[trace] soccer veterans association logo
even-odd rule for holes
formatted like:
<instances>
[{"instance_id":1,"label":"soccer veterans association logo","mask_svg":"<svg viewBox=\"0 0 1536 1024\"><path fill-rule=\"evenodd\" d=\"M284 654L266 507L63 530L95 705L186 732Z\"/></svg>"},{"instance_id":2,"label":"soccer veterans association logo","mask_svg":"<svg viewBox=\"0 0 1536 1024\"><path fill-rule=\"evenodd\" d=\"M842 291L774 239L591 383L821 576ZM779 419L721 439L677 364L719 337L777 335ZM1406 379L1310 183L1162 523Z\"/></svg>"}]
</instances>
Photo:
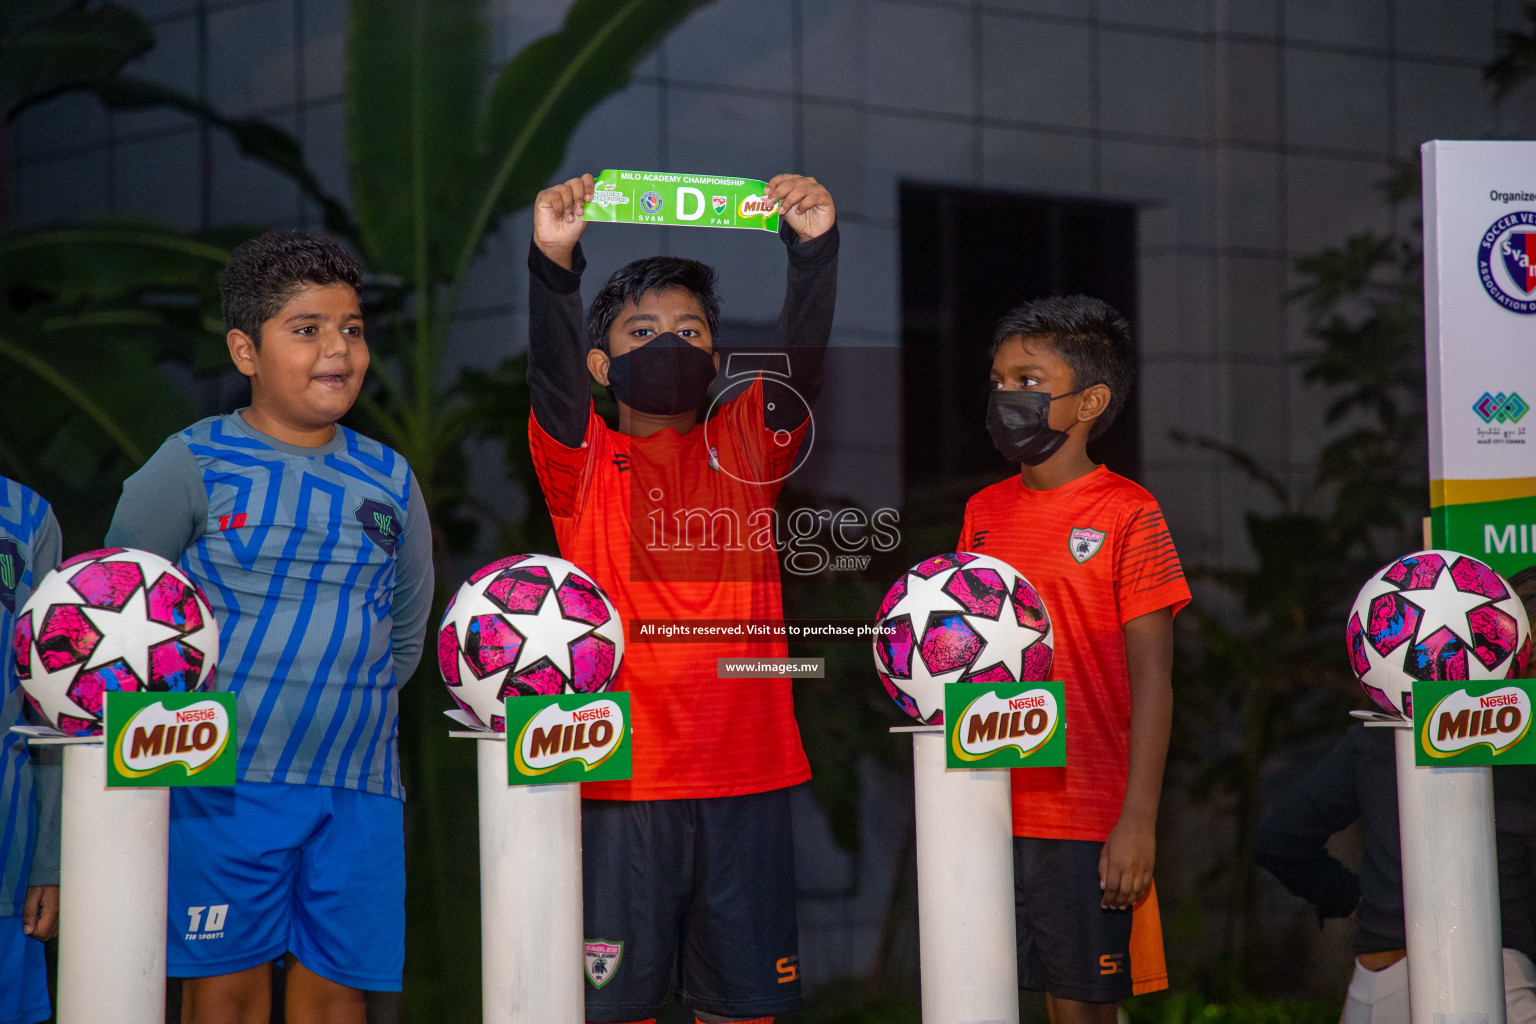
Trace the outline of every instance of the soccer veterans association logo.
<instances>
[{"instance_id":1,"label":"soccer veterans association logo","mask_svg":"<svg viewBox=\"0 0 1536 1024\"><path fill-rule=\"evenodd\" d=\"M659 193L652 191L646 191L640 198L640 206L645 213L654 215L659 213L663 206L663 200Z\"/></svg>"},{"instance_id":2,"label":"soccer veterans association logo","mask_svg":"<svg viewBox=\"0 0 1536 1024\"><path fill-rule=\"evenodd\" d=\"M1499 305L1513 312L1526 315L1536 314L1536 211L1517 211L1500 218L1482 235L1478 255L1479 276L1486 291Z\"/></svg>"}]
</instances>

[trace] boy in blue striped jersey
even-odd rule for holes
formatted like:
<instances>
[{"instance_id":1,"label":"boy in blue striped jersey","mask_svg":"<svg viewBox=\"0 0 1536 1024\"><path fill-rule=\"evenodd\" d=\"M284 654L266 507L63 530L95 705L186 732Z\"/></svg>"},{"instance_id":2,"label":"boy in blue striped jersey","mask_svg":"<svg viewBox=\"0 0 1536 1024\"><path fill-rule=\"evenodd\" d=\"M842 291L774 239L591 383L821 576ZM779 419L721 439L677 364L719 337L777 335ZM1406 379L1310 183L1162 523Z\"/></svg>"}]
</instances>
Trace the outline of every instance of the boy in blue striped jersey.
<instances>
[{"instance_id":1,"label":"boy in blue striped jersey","mask_svg":"<svg viewBox=\"0 0 1536 1024\"><path fill-rule=\"evenodd\" d=\"M177 562L204 588L222 633L216 688L237 693L238 783L233 789L177 789L172 795L168 974L183 977L183 1021L251 1024L269 1019L270 962L287 954L286 1011L289 1024L364 1022L365 990L399 990L404 954L403 799L397 757L397 691L419 662L432 594L431 534L424 501L411 469L397 453L336 423L356 401L369 361L358 294L361 270L351 256L329 240L296 233L269 233L232 251L220 283L230 356L252 385L249 407L200 421L169 439L125 485L107 543L153 551Z\"/></svg>"},{"instance_id":2,"label":"boy in blue striped jersey","mask_svg":"<svg viewBox=\"0 0 1536 1024\"><path fill-rule=\"evenodd\" d=\"M24 699L15 670L12 642L15 615L42 577L59 565L62 535L49 504L29 489L0 476L0 806L0 1024L30 1024L51 1017L42 944L56 933L58 908L59 748L31 748L10 729L21 722Z\"/></svg>"}]
</instances>

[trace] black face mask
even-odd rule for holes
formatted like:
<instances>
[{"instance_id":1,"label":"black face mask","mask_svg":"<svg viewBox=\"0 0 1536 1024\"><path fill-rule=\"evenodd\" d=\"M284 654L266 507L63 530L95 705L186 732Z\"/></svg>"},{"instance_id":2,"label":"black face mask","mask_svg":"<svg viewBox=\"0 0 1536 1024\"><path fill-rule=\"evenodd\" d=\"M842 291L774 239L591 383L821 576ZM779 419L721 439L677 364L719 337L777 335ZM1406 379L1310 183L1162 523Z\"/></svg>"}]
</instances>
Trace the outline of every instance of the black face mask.
<instances>
[{"instance_id":1,"label":"black face mask","mask_svg":"<svg viewBox=\"0 0 1536 1024\"><path fill-rule=\"evenodd\" d=\"M717 371L712 354L692 345L674 333L668 332L659 335L637 348L610 360L609 387L617 400L639 412L655 415L678 415L697 409L704 399Z\"/></svg>"},{"instance_id":2,"label":"black face mask","mask_svg":"<svg viewBox=\"0 0 1536 1024\"><path fill-rule=\"evenodd\" d=\"M989 396L987 412L987 429L997 450L1008 460L1030 466L1040 465L1058 451L1068 438L1068 432L1052 429L1048 424L1051 402L1086 390L1079 389L1054 397L1042 392L993 390Z\"/></svg>"}]
</instances>

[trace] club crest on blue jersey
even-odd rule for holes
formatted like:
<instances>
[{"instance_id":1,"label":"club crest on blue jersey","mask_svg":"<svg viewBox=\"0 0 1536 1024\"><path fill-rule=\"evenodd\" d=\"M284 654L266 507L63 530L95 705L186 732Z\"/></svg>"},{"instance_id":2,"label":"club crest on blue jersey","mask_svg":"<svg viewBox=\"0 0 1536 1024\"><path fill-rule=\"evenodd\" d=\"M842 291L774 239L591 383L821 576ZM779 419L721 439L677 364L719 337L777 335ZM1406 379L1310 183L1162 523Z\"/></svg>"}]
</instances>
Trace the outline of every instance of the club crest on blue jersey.
<instances>
[{"instance_id":1,"label":"club crest on blue jersey","mask_svg":"<svg viewBox=\"0 0 1536 1024\"><path fill-rule=\"evenodd\" d=\"M8 613L14 614L16 609L17 588L26 569L26 561L17 542L8 538L0 539L0 603Z\"/></svg>"},{"instance_id":2,"label":"club crest on blue jersey","mask_svg":"<svg viewBox=\"0 0 1536 1024\"><path fill-rule=\"evenodd\" d=\"M389 504L373 499L364 499L354 513L365 533L374 543L387 552L394 553L400 538L400 528L398 512Z\"/></svg>"}]
</instances>

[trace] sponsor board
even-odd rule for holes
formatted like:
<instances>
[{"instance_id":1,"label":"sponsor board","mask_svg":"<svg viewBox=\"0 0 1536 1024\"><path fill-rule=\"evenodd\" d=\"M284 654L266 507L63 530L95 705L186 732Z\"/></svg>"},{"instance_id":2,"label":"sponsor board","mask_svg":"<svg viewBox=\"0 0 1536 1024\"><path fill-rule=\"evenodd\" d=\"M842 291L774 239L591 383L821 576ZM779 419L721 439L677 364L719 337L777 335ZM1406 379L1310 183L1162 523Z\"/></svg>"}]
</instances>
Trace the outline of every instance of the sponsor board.
<instances>
[{"instance_id":1,"label":"sponsor board","mask_svg":"<svg viewBox=\"0 0 1536 1024\"><path fill-rule=\"evenodd\" d=\"M236 695L229 693L108 692L104 696L104 733L107 750L107 787L232 786L236 780Z\"/></svg>"},{"instance_id":2,"label":"sponsor board","mask_svg":"<svg viewBox=\"0 0 1536 1024\"><path fill-rule=\"evenodd\" d=\"M1527 397L1536 394L1536 189L1529 187L1536 162L1536 141L1431 141L1422 147L1426 355L1433 546L1476 556L1507 577L1527 565L1536 546L1536 476L1527 445Z\"/></svg>"},{"instance_id":3,"label":"sponsor board","mask_svg":"<svg viewBox=\"0 0 1536 1024\"><path fill-rule=\"evenodd\" d=\"M1415 763L1422 767L1536 763L1536 742L1529 741L1533 703L1532 694L1533 680L1511 679L1507 680L1414 682L1413 693L1417 738Z\"/></svg>"},{"instance_id":4,"label":"sponsor board","mask_svg":"<svg viewBox=\"0 0 1536 1024\"><path fill-rule=\"evenodd\" d=\"M628 692L606 692L506 697L506 732L508 751L508 785L518 785L619 780L632 778Z\"/></svg>"},{"instance_id":5,"label":"sponsor board","mask_svg":"<svg viewBox=\"0 0 1536 1024\"><path fill-rule=\"evenodd\" d=\"M1029 767L1061 767L1065 765L1064 687L1062 683L1049 681L1036 683L981 684L964 682L945 684L946 767L950 769Z\"/></svg>"},{"instance_id":6,"label":"sponsor board","mask_svg":"<svg viewBox=\"0 0 1536 1024\"><path fill-rule=\"evenodd\" d=\"M779 226L779 204L763 199L766 181L717 175L607 169L596 178L593 199L585 205L583 219L590 221L655 224L777 231Z\"/></svg>"}]
</instances>

